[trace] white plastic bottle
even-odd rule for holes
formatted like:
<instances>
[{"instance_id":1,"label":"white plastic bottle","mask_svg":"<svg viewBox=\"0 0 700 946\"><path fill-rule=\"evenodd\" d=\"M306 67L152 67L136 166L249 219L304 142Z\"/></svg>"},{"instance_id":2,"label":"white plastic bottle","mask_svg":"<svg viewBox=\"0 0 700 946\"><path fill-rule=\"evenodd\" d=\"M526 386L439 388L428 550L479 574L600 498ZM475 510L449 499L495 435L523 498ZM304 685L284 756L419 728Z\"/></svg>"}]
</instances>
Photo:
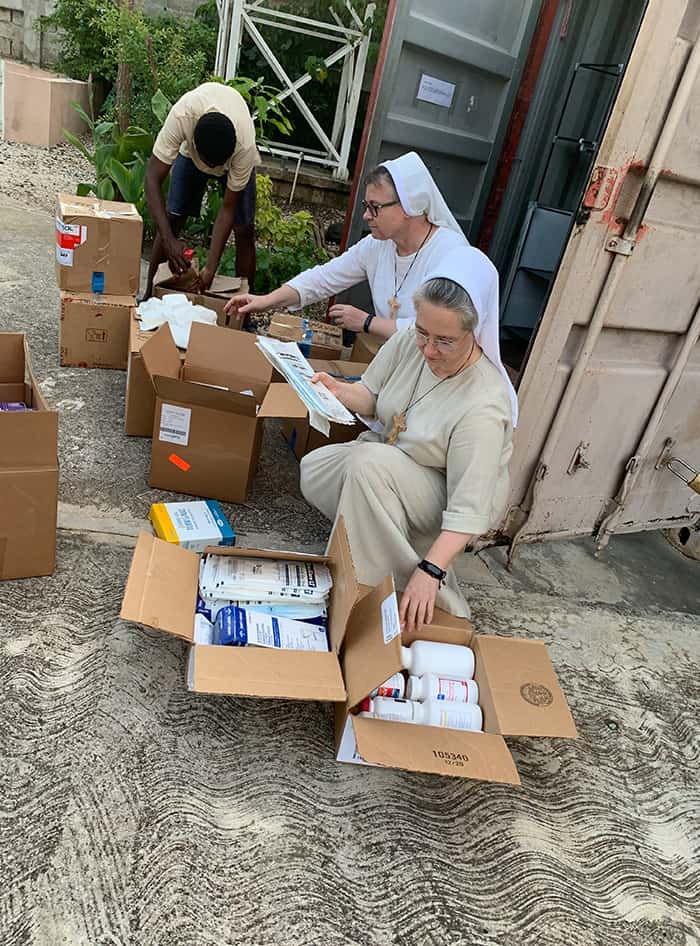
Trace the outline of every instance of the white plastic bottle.
<instances>
[{"instance_id":1,"label":"white plastic bottle","mask_svg":"<svg viewBox=\"0 0 700 946\"><path fill-rule=\"evenodd\" d=\"M423 702L430 700L477 704L479 697L478 685L473 679L463 680L457 680L433 674L427 674L420 677L411 675L408 680L406 695L408 699Z\"/></svg>"},{"instance_id":2,"label":"white plastic bottle","mask_svg":"<svg viewBox=\"0 0 700 946\"><path fill-rule=\"evenodd\" d=\"M386 681L370 693L370 698L379 697L385 698L400 699L404 697L405 687L405 680L402 673L395 673Z\"/></svg>"},{"instance_id":3,"label":"white plastic bottle","mask_svg":"<svg viewBox=\"0 0 700 946\"><path fill-rule=\"evenodd\" d=\"M401 657L403 666L411 675L422 676L430 673L462 680L472 679L474 674L474 655L472 650L466 646L418 640L409 647L401 647Z\"/></svg>"},{"instance_id":4,"label":"white plastic bottle","mask_svg":"<svg viewBox=\"0 0 700 946\"><path fill-rule=\"evenodd\" d=\"M379 697L364 702L362 715L388 720L470 731L480 731L483 726L483 716L479 706L471 703L452 703L429 701L423 703L407 700L395 700Z\"/></svg>"}]
</instances>

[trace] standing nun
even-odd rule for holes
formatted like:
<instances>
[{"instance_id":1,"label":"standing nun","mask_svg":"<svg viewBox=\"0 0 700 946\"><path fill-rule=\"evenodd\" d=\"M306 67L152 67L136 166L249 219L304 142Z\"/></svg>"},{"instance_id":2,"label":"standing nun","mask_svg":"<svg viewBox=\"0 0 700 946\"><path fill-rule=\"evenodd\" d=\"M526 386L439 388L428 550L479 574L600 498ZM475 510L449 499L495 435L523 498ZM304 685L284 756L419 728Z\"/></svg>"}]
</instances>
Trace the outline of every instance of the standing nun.
<instances>
[{"instance_id":1,"label":"standing nun","mask_svg":"<svg viewBox=\"0 0 700 946\"><path fill-rule=\"evenodd\" d=\"M415 294L416 325L393 336L380 350L358 383L345 383L320 372L316 377L352 411L377 418L385 432L366 431L355 442L323 447L307 455L301 462L301 488L305 498L332 521L343 515L360 583L375 585L390 572L402 591L401 620L411 629L430 622L436 605L457 616L469 616L469 607L458 586L451 563L473 539L498 525L505 510L509 488L508 463L512 450L512 431L517 419L517 397L501 361L498 340L498 274L489 259L477 249L463 245L438 262Z\"/></svg>"},{"instance_id":2,"label":"standing nun","mask_svg":"<svg viewBox=\"0 0 700 946\"><path fill-rule=\"evenodd\" d=\"M328 298L367 279L374 304L369 312L342 303L332 306L329 313L331 321L345 329L367 333L383 341L400 329L413 325L415 318L413 294L448 251L469 244L424 163L414 151L374 168L367 177L363 218L372 232L333 260L305 271L267 295L238 295L227 304L227 310L245 314L283 307L296 309Z\"/></svg>"}]
</instances>

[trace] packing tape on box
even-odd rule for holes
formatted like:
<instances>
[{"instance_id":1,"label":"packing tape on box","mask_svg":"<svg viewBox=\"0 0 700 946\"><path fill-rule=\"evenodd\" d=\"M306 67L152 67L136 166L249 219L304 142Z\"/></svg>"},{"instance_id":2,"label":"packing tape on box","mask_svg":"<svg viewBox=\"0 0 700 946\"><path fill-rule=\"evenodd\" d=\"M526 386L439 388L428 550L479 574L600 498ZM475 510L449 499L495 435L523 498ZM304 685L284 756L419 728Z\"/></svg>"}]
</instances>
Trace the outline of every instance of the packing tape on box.
<instances>
[{"instance_id":1,"label":"packing tape on box","mask_svg":"<svg viewBox=\"0 0 700 946\"><path fill-rule=\"evenodd\" d=\"M189 471L191 465L181 457L174 453L172 453L168 458L169 462L178 467L181 471L185 472Z\"/></svg>"}]
</instances>

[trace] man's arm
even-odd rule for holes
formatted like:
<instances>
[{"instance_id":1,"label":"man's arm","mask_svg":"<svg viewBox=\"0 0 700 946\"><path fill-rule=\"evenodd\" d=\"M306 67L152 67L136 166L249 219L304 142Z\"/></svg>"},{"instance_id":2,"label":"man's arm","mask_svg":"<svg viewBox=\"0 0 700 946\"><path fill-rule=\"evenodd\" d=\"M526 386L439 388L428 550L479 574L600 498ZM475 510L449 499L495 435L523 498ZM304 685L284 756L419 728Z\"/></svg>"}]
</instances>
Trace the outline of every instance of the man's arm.
<instances>
[{"instance_id":1,"label":"man's arm","mask_svg":"<svg viewBox=\"0 0 700 946\"><path fill-rule=\"evenodd\" d=\"M200 282L202 287L205 291L211 284L215 275L225 247L233 228L235 213L239 197L241 192L232 190L226 186L223 200L214 224L209 252L206 265L200 273Z\"/></svg>"},{"instance_id":2,"label":"man's arm","mask_svg":"<svg viewBox=\"0 0 700 946\"><path fill-rule=\"evenodd\" d=\"M177 239L173 233L167 213L162 193L162 185L170 170L170 166L151 154L148 164L144 181L145 196L149 210L154 220L162 241L164 253L176 274L184 273L189 267L189 263L184 256L184 246L181 241Z\"/></svg>"}]
</instances>

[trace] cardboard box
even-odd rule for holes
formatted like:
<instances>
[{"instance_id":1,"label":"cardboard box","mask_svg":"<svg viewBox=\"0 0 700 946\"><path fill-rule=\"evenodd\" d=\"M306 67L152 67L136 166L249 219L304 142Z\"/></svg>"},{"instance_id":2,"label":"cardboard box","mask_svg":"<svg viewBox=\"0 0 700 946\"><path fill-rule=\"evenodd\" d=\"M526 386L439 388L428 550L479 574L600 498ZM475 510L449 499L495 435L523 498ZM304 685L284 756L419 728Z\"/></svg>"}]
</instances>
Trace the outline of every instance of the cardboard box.
<instances>
[{"instance_id":1,"label":"cardboard box","mask_svg":"<svg viewBox=\"0 0 700 946\"><path fill-rule=\"evenodd\" d=\"M353 362L368 364L372 361L384 342L373 336L367 333L357 333L354 342L350 357Z\"/></svg>"},{"instance_id":2,"label":"cardboard box","mask_svg":"<svg viewBox=\"0 0 700 946\"><path fill-rule=\"evenodd\" d=\"M65 142L63 129L81 137L89 130L71 103L79 104L90 114L88 83L72 79L4 58L2 65L4 74L0 90L1 97L0 112L3 118L2 135L4 139L47 148ZM21 15L22 5L14 7ZM9 12L5 6L3 13Z\"/></svg>"},{"instance_id":3,"label":"cardboard box","mask_svg":"<svg viewBox=\"0 0 700 946\"><path fill-rule=\"evenodd\" d=\"M155 335L154 331L144 332L134 310L130 321L129 350L127 372L125 406L125 433L130 436L152 437L155 409L155 393L152 381L142 361L140 352L144 343ZM180 361L184 363L184 353L180 351Z\"/></svg>"},{"instance_id":4,"label":"cardboard box","mask_svg":"<svg viewBox=\"0 0 700 946\"><path fill-rule=\"evenodd\" d=\"M136 296L139 290L142 234L143 226L141 218L134 204L100 200L96 198L59 194L56 221L56 269L59 288L68 291L125 296Z\"/></svg>"},{"instance_id":5,"label":"cardboard box","mask_svg":"<svg viewBox=\"0 0 700 946\"><path fill-rule=\"evenodd\" d=\"M310 349L307 358L332 360L340 358L342 350L342 329L332 324L316 320L310 319L309 324L313 334ZM268 337L287 342L302 342L304 335L301 317L284 312L276 312L272 314L267 333Z\"/></svg>"},{"instance_id":6,"label":"cardboard box","mask_svg":"<svg viewBox=\"0 0 700 946\"><path fill-rule=\"evenodd\" d=\"M334 580L329 603L329 652L296 651L193 643L194 621L201 555L141 533L134 553L121 609L121 618L179 637L191 645L186 678L188 689L194 692L305 700L344 701L346 697L339 658L339 652L347 629L353 621L353 608L359 594L346 532L341 521L333 536L327 556L304 555L292 552L214 547L205 551L218 554L327 564Z\"/></svg>"},{"instance_id":7,"label":"cardboard box","mask_svg":"<svg viewBox=\"0 0 700 946\"><path fill-rule=\"evenodd\" d=\"M358 421L353 426L331 423L329 437L325 436L311 427L307 415L304 419L286 420L283 425L283 433L296 457L300 460L307 454L320 447L336 443L343 443L353 441L364 431L368 429L365 424ZM329 361L316 359L309 362L316 371L323 371L347 380L359 380L366 365L343 361Z\"/></svg>"},{"instance_id":8,"label":"cardboard box","mask_svg":"<svg viewBox=\"0 0 700 946\"><path fill-rule=\"evenodd\" d=\"M61 291L60 304L60 365L65 366L126 370L128 362L130 326L134 311L135 301L134 296L105 296Z\"/></svg>"},{"instance_id":9,"label":"cardboard box","mask_svg":"<svg viewBox=\"0 0 700 946\"><path fill-rule=\"evenodd\" d=\"M0 412L0 580L50 575L55 568L58 476L57 442L58 438L58 412L48 408L33 376L26 336L20 333L0 333L0 401L20 401L35 409L27 412Z\"/></svg>"},{"instance_id":10,"label":"cardboard box","mask_svg":"<svg viewBox=\"0 0 700 946\"><path fill-rule=\"evenodd\" d=\"M475 653L475 679L479 687L479 702L484 716L484 731L475 733L361 717L352 712L373 689L401 669L400 636L386 637L386 625L398 627L398 614L389 621L377 617L377 610L393 591L391 577L364 597L355 608L353 624L346 635L343 658L343 671L347 694L346 706L338 708L336 716L337 761L376 765L519 785L520 778L504 737L530 736L576 738L575 726L543 642L476 634L469 621L445 620L438 614L432 624L403 644L419 639L470 645Z\"/></svg>"},{"instance_id":11,"label":"cardboard box","mask_svg":"<svg viewBox=\"0 0 700 946\"><path fill-rule=\"evenodd\" d=\"M244 277L235 277L215 276L209 289L204 294L194 291L193 287L196 281L198 270L195 262L185 274L173 275L167 262L160 264L154 279L154 297L160 298L169 293L183 293L194 305L201 305L215 312L217 316L217 325L234 329L241 330L246 317L233 312L229 317L224 310L226 305L233 296L248 293L248 280Z\"/></svg>"},{"instance_id":12,"label":"cardboard box","mask_svg":"<svg viewBox=\"0 0 700 946\"><path fill-rule=\"evenodd\" d=\"M306 416L306 407L288 384L271 384L272 367L256 346L256 336L202 323L193 323L183 365L168 325L161 326L141 348L141 357L154 386L156 397L149 485L186 494L238 503L246 500L257 463L262 439L262 426L264 417L301 418Z\"/></svg>"}]
</instances>

